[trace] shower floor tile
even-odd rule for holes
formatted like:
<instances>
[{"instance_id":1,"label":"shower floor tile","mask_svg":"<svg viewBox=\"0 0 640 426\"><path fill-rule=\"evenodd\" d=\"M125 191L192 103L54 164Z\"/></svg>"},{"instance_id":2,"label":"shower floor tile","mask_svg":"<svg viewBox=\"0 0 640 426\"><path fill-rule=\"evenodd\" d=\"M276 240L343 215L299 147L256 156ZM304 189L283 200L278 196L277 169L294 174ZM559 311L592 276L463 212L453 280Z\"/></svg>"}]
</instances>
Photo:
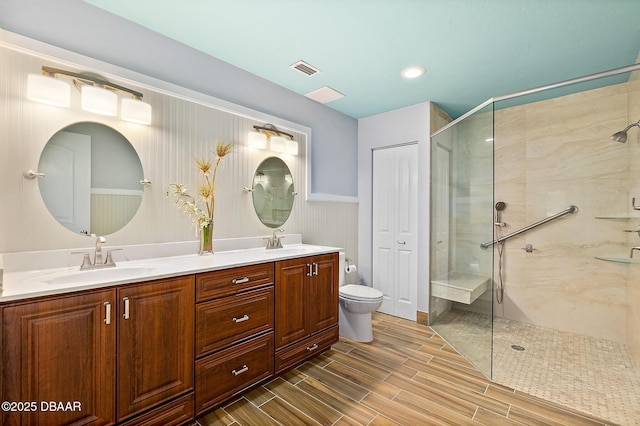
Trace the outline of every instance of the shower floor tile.
<instances>
[{"instance_id":1,"label":"shower floor tile","mask_svg":"<svg viewBox=\"0 0 640 426\"><path fill-rule=\"evenodd\" d=\"M547 400L623 425L640 425L640 372L634 366L625 346L614 342L503 319L496 317L493 326L494 333L493 380L504 385ZM442 335L470 361L484 370L490 361L491 321L490 315L458 310L453 310L444 315L433 328ZM512 344L525 349L520 351L513 349Z\"/></svg>"}]
</instances>

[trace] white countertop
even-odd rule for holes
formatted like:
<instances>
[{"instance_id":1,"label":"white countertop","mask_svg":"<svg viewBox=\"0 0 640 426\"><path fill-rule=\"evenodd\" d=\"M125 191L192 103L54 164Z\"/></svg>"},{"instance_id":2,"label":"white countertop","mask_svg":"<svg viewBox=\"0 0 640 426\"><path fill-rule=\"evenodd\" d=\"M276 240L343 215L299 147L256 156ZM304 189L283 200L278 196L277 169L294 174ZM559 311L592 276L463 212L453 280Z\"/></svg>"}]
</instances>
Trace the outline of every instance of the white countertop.
<instances>
[{"instance_id":1,"label":"white countertop","mask_svg":"<svg viewBox=\"0 0 640 426\"><path fill-rule=\"evenodd\" d=\"M40 296L60 294L87 289L95 289L123 284L192 274L229 268L319 254L338 252L340 248L297 243L286 245L281 249L267 250L263 247L221 251L208 255L200 256L196 254L169 256L122 261L118 261L117 252L113 252L117 266L108 268L79 270L79 261L77 266L29 270L4 271L3 286L0 296L0 303L14 301Z\"/></svg>"}]
</instances>

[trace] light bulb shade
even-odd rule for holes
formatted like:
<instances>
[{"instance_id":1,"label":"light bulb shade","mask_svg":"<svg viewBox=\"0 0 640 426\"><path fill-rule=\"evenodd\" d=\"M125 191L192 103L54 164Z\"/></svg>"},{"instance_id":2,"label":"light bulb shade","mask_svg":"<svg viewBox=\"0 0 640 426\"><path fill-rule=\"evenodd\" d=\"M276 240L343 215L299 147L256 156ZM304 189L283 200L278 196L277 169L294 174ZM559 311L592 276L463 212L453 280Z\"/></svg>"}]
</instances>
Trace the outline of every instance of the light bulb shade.
<instances>
[{"instance_id":1,"label":"light bulb shade","mask_svg":"<svg viewBox=\"0 0 640 426\"><path fill-rule=\"evenodd\" d=\"M82 92L81 107L83 110L103 115L112 116L118 115L117 114L118 97L114 92L95 86L86 85L82 87Z\"/></svg>"},{"instance_id":2,"label":"light bulb shade","mask_svg":"<svg viewBox=\"0 0 640 426\"><path fill-rule=\"evenodd\" d=\"M27 99L34 101L56 106L68 107L70 106L71 88L69 84L56 78L39 74L29 74L27 84Z\"/></svg>"},{"instance_id":3,"label":"light bulb shade","mask_svg":"<svg viewBox=\"0 0 640 426\"><path fill-rule=\"evenodd\" d=\"M270 139L270 149L275 152L280 152L284 153L286 152L287 140L285 137L279 136L272 136Z\"/></svg>"},{"instance_id":4,"label":"light bulb shade","mask_svg":"<svg viewBox=\"0 0 640 426\"><path fill-rule=\"evenodd\" d=\"M150 104L137 99L129 98L124 98L121 103L121 116L123 120L135 123L148 125L151 124L152 108Z\"/></svg>"},{"instance_id":5,"label":"light bulb shade","mask_svg":"<svg viewBox=\"0 0 640 426\"><path fill-rule=\"evenodd\" d=\"M267 145L267 138L265 133L254 131L250 131L248 135L248 146L255 148L262 149L266 149Z\"/></svg>"},{"instance_id":6,"label":"light bulb shade","mask_svg":"<svg viewBox=\"0 0 640 426\"><path fill-rule=\"evenodd\" d=\"M287 140L286 143L286 147L285 152L290 155L298 155L298 148L299 146L297 141L293 140Z\"/></svg>"}]
</instances>

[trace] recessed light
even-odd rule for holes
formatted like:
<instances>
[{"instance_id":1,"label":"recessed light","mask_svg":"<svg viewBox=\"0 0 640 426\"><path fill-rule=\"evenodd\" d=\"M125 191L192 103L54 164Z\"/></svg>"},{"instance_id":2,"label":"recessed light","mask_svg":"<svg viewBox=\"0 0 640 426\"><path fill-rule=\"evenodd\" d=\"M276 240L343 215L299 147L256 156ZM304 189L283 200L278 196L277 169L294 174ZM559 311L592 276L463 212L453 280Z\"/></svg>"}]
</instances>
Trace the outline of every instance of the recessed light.
<instances>
[{"instance_id":1,"label":"recessed light","mask_svg":"<svg viewBox=\"0 0 640 426\"><path fill-rule=\"evenodd\" d=\"M420 76L426 72L425 68L421 66L412 66L406 68L401 71L401 75L405 78L415 78Z\"/></svg>"}]
</instances>

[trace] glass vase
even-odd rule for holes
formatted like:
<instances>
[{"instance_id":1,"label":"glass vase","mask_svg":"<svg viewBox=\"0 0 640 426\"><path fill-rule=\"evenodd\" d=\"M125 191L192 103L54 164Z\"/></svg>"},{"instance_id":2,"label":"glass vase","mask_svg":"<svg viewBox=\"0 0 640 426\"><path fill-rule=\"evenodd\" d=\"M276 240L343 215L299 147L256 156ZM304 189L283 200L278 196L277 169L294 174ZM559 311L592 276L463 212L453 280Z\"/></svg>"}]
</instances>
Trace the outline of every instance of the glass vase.
<instances>
[{"instance_id":1,"label":"glass vase","mask_svg":"<svg viewBox=\"0 0 640 426\"><path fill-rule=\"evenodd\" d=\"M207 224L201 226L200 233L200 243L199 248L198 255L204 255L213 254L213 220L210 220Z\"/></svg>"}]
</instances>

